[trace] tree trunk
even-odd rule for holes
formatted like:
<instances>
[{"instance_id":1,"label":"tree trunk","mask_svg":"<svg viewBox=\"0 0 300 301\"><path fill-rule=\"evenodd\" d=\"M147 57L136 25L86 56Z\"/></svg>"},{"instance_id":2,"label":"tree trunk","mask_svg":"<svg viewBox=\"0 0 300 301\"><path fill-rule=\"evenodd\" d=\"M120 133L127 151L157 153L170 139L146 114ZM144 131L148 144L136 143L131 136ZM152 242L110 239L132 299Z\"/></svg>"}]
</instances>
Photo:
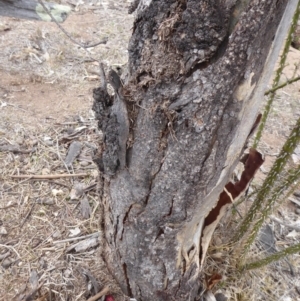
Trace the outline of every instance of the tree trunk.
<instances>
[{"instance_id":1,"label":"tree trunk","mask_svg":"<svg viewBox=\"0 0 300 301\"><path fill-rule=\"evenodd\" d=\"M103 146L96 160L101 172L102 183L101 196L104 212L103 232L105 246L103 256L109 270L118 282L126 295L143 301L174 300L180 301L196 300L202 288L201 280L200 243L204 219L216 204L221 193L241 155L254 122L282 42L297 1L293 0L288 3L289 14L282 23L269 56L271 46L288 0L258 0L248 1L220 0L140 0L129 46L129 70L124 86L120 85L116 72L110 71L109 80L115 91L114 100L107 94L105 80L100 88L94 91L94 109L104 135ZM264 65L268 57L268 68Z\"/></svg>"}]
</instances>

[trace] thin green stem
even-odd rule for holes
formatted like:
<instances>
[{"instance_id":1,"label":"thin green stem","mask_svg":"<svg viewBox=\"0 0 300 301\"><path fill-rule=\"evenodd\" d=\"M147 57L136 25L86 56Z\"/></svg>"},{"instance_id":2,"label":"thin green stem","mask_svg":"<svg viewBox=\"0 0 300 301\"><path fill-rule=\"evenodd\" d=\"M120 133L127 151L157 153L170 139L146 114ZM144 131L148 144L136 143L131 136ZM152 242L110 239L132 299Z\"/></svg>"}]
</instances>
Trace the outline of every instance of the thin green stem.
<instances>
[{"instance_id":1,"label":"thin green stem","mask_svg":"<svg viewBox=\"0 0 300 301\"><path fill-rule=\"evenodd\" d=\"M269 95L267 94L273 93L278 90L282 88L299 80L300 80L300 76L296 77L286 81L286 82L271 89L267 91L266 91L264 95Z\"/></svg>"},{"instance_id":2,"label":"thin green stem","mask_svg":"<svg viewBox=\"0 0 300 301\"><path fill-rule=\"evenodd\" d=\"M241 268L241 270L250 270L260 268L271 263L279 260L289 255L291 255L299 252L300 250L300 243L293 246L287 248L283 250L273 254L263 259L247 264L243 265Z\"/></svg>"},{"instance_id":3,"label":"thin green stem","mask_svg":"<svg viewBox=\"0 0 300 301\"><path fill-rule=\"evenodd\" d=\"M276 88L278 86L281 74L282 74L285 64L290 45L292 40L292 36L296 28L300 13L300 1L298 1L298 4L294 15L292 21L291 25L284 47L280 60L278 69L276 71L275 77L273 81L271 90ZM261 138L263 130L265 126L266 122L268 116L273 102L275 97L275 92L271 92L271 94L267 102L261 121L259 126L258 131L254 140L253 147L254 148L256 149Z\"/></svg>"},{"instance_id":4,"label":"thin green stem","mask_svg":"<svg viewBox=\"0 0 300 301\"><path fill-rule=\"evenodd\" d=\"M269 216L271 212L274 207L276 202L284 192L287 188L292 186L294 182L298 181L300 177L300 164L297 168L290 171L288 176L284 181L283 179L282 183L275 188L274 191L268 198L265 202L266 203L264 207L261 211L258 218L256 220L255 218L255 223L251 232L244 245L243 249L243 253L241 256L242 260L247 253L255 239L256 238L259 231L264 222Z\"/></svg>"},{"instance_id":5,"label":"thin green stem","mask_svg":"<svg viewBox=\"0 0 300 301\"><path fill-rule=\"evenodd\" d=\"M265 205L267 197L273 187L275 182L285 166L288 160L298 144L300 140L300 118L299 118L289 137L282 148L278 157L274 163L270 171L258 192L256 198L251 207L248 213L241 224L234 237L232 242L236 242L242 238L249 229L257 214L260 214Z\"/></svg>"}]
</instances>

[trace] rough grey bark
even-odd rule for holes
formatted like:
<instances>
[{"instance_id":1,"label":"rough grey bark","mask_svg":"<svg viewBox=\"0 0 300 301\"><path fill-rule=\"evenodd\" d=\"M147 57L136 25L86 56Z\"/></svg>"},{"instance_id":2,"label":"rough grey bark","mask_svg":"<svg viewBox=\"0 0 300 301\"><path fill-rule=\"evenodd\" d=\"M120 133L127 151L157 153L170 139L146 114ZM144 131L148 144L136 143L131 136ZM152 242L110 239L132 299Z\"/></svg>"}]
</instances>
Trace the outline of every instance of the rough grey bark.
<instances>
[{"instance_id":1,"label":"rough grey bark","mask_svg":"<svg viewBox=\"0 0 300 301\"><path fill-rule=\"evenodd\" d=\"M47 14L41 5L37 2L33 0L0 0L0 15L5 16L18 18L25 19L29 19L45 21L51 21L51 17ZM46 6L54 17L57 22L64 22L71 10L69 6L59 5L55 3L49 3L45 2Z\"/></svg>"},{"instance_id":2,"label":"rough grey bark","mask_svg":"<svg viewBox=\"0 0 300 301\"><path fill-rule=\"evenodd\" d=\"M258 112L258 106L263 96L261 84L268 80L269 73L263 69L278 26L288 1L259 0L247 1L221 0L141 0L135 4L137 14L129 47L129 72L124 87L117 92L113 100L102 86L94 91L94 109L104 134L104 142L96 160L100 168L103 187L101 197L104 210L104 248L103 257L110 271L127 295L143 301L154 300L197 300L202 289L201 270L199 263L201 234L204 219L217 202L219 196L240 156ZM119 144L122 125L118 120L130 120L129 134L127 138L126 167L122 166ZM113 108L120 107L120 92L127 116L120 118ZM107 170L106 166L114 166L113 172Z\"/></svg>"}]
</instances>

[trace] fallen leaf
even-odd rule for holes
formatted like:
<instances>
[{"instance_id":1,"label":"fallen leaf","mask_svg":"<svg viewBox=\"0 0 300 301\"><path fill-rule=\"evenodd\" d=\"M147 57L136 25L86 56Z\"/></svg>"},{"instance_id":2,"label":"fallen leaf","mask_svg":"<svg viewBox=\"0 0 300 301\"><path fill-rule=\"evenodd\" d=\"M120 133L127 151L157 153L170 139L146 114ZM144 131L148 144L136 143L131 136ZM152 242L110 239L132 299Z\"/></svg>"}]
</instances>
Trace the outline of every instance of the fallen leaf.
<instances>
[{"instance_id":1,"label":"fallen leaf","mask_svg":"<svg viewBox=\"0 0 300 301\"><path fill-rule=\"evenodd\" d=\"M39 199L35 202L38 204L48 205L52 205L54 204L54 200L52 199Z\"/></svg>"},{"instance_id":2,"label":"fallen leaf","mask_svg":"<svg viewBox=\"0 0 300 301\"><path fill-rule=\"evenodd\" d=\"M298 236L300 234L295 230L292 231L285 236L289 238L294 238Z\"/></svg>"},{"instance_id":3,"label":"fallen leaf","mask_svg":"<svg viewBox=\"0 0 300 301\"><path fill-rule=\"evenodd\" d=\"M211 254L211 258L215 260L216 261L221 261L224 256L224 254L220 252L216 252L218 253Z\"/></svg>"},{"instance_id":4,"label":"fallen leaf","mask_svg":"<svg viewBox=\"0 0 300 301\"><path fill-rule=\"evenodd\" d=\"M50 57L49 53L47 52L45 52L42 56L41 58L45 61L49 61Z\"/></svg>"},{"instance_id":5,"label":"fallen leaf","mask_svg":"<svg viewBox=\"0 0 300 301\"><path fill-rule=\"evenodd\" d=\"M29 197L30 196L25 196L24 199L23 203L26 204L28 203Z\"/></svg>"},{"instance_id":6,"label":"fallen leaf","mask_svg":"<svg viewBox=\"0 0 300 301\"><path fill-rule=\"evenodd\" d=\"M70 237L72 237L76 236L81 233L80 229L77 227L73 229L68 230L72 233L68 236Z\"/></svg>"},{"instance_id":7,"label":"fallen leaf","mask_svg":"<svg viewBox=\"0 0 300 301\"><path fill-rule=\"evenodd\" d=\"M0 227L0 235L7 235L8 232L7 231L5 227Z\"/></svg>"},{"instance_id":8,"label":"fallen leaf","mask_svg":"<svg viewBox=\"0 0 300 301\"><path fill-rule=\"evenodd\" d=\"M79 199L82 195L84 191L84 186L85 188L84 184L80 183L76 183L72 188L70 194L70 200L79 200Z\"/></svg>"},{"instance_id":9,"label":"fallen leaf","mask_svg":"<svg viewBox=\"0 0 300 301\"><path fill-rule=\"evenodd\" d=\"M55 195L55 197L59 195L62 195L63 193L63 191L62 190L52 189L52 193L54 197Z\"/></svg>"},{"instance_id":10,"label":"fallen leaf","mask_svg":"<svg viewBox=\"0 0 300 301\"><path fill-rule=\"evenodd\" d=\"M33 289L37 288L38 284L38 280L39 280L38 274L36 270L32 270L30 274L29 281L29 282L31 285L32 289Z\"/></svg>"},{"instance_id":11,"label":"fallen leaf","mask_svg":"<svg viewBox=\"0 0 300 301\"><path fill-rule=\"evenodd\" d=\"M69 251L75 250L75 252L80 252L85 251L90 248L95 247L99 245L99 241L98 237L92 237L85 240L79 242L72 245L67 248L66 252L71 252Z\"/></svg>"},{"instance_id":12,"label":"fallen leaf","mask_svg":"<svg viewBox=\"0 0 300 301\"><path fill-rule=\"evenodd\" d=\"M0 260L2 260L9 256L10 256L10 251L5 252L7 253L1 254L0 255Z\"/></svg>"},{"instance_id":13,"label":"fallen leaf","mask_svg":"<svg viewBox=\"0 0 300 301\"><path fill-rule=\"evenodd\" d=\"M43 168L41 173L42 175L46 175L50 174L50 170L47 168Z\"/></svg>"},{"instance_id":14,"label":"fallen leaf","mask_svg":"<svg viewBox=\"0 0 300 301\"><path fill-rule=\"evenodd\" d=\"M207 276L206 281L206 287L209 291L210 290L220 281L221 281L222 277L220 274L216 273L212 275L208 278Z\"/></svg>"},{"instance_id":15,"label":"fallen leaf","mask_svg":"<svg viewBox=\"0 0 300 301\"><path fill-rule=\"evenodd\" d=\"M86 196L85 197L84 196L80 202L80 204L81 214L84 219L88 219L90 217L91 213L91 208L88 200Z\"/></svg>"},{"instance_id":16,"label":"fallen leaf","mask_svg":"<svg viewBox=\"0 0 300 301\"><path fill-rule=\"evenodd\" d=\"M74 141L70 144L67 155L65 159L65 163L68 167L71 166L77 156L79 156L79 155L81 151L82 145L81 143L77 141Z\"/></svg>"}]
</instances>

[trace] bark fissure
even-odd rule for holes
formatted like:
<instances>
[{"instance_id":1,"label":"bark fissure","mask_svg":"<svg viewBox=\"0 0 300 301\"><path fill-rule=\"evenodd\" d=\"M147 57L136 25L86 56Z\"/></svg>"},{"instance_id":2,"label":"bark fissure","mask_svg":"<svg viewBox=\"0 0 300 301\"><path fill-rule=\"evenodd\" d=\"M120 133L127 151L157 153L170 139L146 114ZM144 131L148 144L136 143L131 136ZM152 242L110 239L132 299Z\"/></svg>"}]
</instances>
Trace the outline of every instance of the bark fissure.
<instances>
[{"instance_id":1,"label":"bark fissure","mask_svg":"<svg viewBox=\"0 0 300 301\"><path fill-rule=\"evenodd\" d=\"M133 297L133 294L131 290L129 279L127 273L127 266L124 262L123 265L123 270L125 275L127 287L129 293L129 297Z\"/></svg>"},{"instance_id":2,"label":"bark fissure","mask_svg":"<svg viewBox=\"0 0 300 301\"><path fill-rule=\"evenodd\" d=\"M172 199L171 202L170 208L168 213L162 217L165 218L171 216L172 214L173 209L174 199Z\"/></svg>"}]
</instances>

